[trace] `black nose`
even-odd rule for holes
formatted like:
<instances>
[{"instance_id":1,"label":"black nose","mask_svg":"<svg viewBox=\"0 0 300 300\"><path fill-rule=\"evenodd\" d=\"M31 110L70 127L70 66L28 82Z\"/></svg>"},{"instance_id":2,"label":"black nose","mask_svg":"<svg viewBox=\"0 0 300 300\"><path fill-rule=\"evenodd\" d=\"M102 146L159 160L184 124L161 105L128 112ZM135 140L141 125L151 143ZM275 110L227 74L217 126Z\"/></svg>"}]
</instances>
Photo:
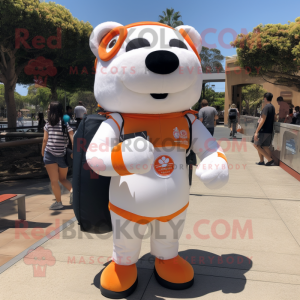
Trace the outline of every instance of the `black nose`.
<instances>
[{"instance_id":1,"label":"black nose","mask_svg":"<svg viewBox=\"0 0 300 300\"><path fill-rule=\"evenodd\" d=\"M173 72L178 68L179 64L179 60L177 56L173 53L169 51L163 50L159 50L157 51L151 52L146 58L146 67L151 71L158 74L169 74Z\"/></svg>"}]
</instances>

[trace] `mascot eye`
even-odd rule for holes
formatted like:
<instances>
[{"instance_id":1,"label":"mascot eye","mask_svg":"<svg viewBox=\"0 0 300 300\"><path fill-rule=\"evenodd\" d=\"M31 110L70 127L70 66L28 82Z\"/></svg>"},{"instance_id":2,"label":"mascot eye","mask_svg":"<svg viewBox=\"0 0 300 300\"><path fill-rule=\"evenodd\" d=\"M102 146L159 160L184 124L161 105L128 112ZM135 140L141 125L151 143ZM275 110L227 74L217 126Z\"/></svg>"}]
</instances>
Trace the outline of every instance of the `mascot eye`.
<instances>
[{"instance_id":1,"label":"mascot eye","mask_svg":"<svg viewBox=\"0 0 300 300\"><path fill-rule=\"evenodd\" d=\"M108 47L111 48L116 44L116 39L114 39L109 43Z\"/></svg>"},{"instance_id":2,"label":"mascot eye","mask_svg":"<svg viewBox=\"0 0 300 300\"><path fill-rule=\"evenodd\" d=\"M169 43L169 46L172 47L184 48L184 49L188 50L188 48L185 44L185 43L179 40L175 39L171 39Z\"/></svg>"},{"instance_id":3,"label":"mascot eye","mask_svg":"<svg viewBox=\"0 0 300 300\"><path fill-rule=\"evenodd\" d=\"M117 36L113 38L108 44L106 48L106 52L110 52L116 44L118 40L119 36Z\"/></svg>"},{"instance_id":4,"label":"mascot eye","mask_svg":"<svg viewBox=\"0 0 300 300\"><path fill-rule=\"evenodd\" d=\"M143 38L138 38L131 40L126 47L126 52L140 48L145 47L150 47L150 45L149 41Z\"/></svg>"}]
</instances>

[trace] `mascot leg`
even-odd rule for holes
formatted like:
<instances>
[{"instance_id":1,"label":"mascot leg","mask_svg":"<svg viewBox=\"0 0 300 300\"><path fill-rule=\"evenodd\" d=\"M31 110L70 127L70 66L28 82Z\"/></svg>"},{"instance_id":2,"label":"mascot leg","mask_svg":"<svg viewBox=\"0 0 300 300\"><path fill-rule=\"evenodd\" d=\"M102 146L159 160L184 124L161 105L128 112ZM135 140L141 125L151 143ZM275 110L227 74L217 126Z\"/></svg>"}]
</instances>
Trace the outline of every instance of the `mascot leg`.
<instances>
[{"instance_id":1,"label":"mascot leg","mask_svg":"<svg viewBox=\"0 0 300 300\"><path fill-rule=\"evenodd\" d=\"M178 241L182 233L186 214L186 209L185 211L168 222L153 221L151 224L153 229L151 237L151 254L156 256L154 273L158 282L163 286L170 289L179 290L188 288L192 286L194 281L194 271L191 265L185 260L178 255L178 249L179 245Z\"/></svg>"},{"instance_id":2,"label":"mascot leg","mask_svg":"<svg viewBox=\"0 0 300 300\"><path fill-rule=\"evenodd\" d=\"M111 211L111 215L113 230L113 250L112 261L104 270L101 275L100 282L100 288L102 295L108 298L116 299L125 298L132 294L137 286L138 280L136 263L139 257L141 246L143 236L147 228L147 225L142 225L132 222L118 215Z\"/></svg>"}]
</instances>

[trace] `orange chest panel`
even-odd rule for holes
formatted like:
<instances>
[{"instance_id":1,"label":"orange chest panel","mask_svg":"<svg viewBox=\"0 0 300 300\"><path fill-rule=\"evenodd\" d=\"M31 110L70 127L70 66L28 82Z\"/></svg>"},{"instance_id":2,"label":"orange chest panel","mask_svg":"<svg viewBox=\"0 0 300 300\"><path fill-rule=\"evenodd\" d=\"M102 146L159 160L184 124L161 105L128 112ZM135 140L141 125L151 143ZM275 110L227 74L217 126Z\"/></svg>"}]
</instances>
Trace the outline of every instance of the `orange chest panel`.
<instances>
[{"instance_id":1,"label":"orange chest panel","mask_svg":"<svg viewBox=\"0 0 300 300\"><path fill-rule=\"evenodd\" d=\"M181 115L179 116L174 113L174 116L158 115L153 116L149 115L130 115L122 114L124 121L124 134L128 134L137 132L146 131L150 141L155 147L178 147L188 149L189 145L190 138L190 134L188 122L185 116Z\"/></svg>"}]
</instances>

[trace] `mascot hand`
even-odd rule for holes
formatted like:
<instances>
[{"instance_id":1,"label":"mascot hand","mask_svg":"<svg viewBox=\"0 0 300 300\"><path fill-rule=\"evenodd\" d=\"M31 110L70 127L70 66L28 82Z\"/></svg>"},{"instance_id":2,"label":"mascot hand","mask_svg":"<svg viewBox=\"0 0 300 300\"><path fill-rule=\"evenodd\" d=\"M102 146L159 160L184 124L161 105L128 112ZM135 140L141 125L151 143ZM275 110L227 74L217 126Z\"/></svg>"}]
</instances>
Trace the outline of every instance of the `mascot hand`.
<instances>
[{"instance_id":1,"label":"mascot hand","mask_svg":"<svg viewBox=\"0 0 300 300\"><path fill-rule=\"evenodd\" d=\"M122 149L124 162L127 168L130 173L139 174L144 174L150 171L152 165L154 160L154 146L147 140L141 137L134 137L136 138L129 139L123 142Z\"/></svg>"},{"instance_id":2,"label":"mascot hand","mask_svg":"<svg viewBox=\"0 0 300 300\"><path fill-rule=\"evenodd\" d=\"M220 157L217 152L216 152L203 159L202 161L198 166L196 170L196 174L199 178L205 185L207 187L211 189L217 189L221 188L227 183L229 178L228 165L224 158Z\"/></svg>"}]
</instances>

